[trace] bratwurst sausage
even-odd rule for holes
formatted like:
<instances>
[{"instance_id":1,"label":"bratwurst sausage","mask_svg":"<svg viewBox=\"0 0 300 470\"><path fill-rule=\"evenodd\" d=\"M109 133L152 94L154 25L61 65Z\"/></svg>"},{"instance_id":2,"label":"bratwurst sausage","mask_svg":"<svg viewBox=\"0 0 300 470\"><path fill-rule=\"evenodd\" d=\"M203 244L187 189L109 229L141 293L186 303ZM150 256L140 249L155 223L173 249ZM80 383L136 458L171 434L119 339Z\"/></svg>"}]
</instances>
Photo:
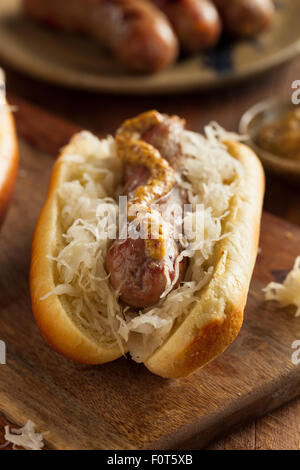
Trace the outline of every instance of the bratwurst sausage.
<instances>
[{"instance_id":1,"label":"bratwurst sausage","mask_svg":"<svg viewBox=\"0 0 300 470\"><path fill-rule=\"evenodd\" d=\"M176 37L165 15L147 0L143 1L135 0L23 0L26 13L35 19L54 26L70 31L78 31L89 34L108 48L125 67L137 72L154 73L166 68L175 62L178 52L178 45Z\"/></svg>"},{"instance_id":2,"label":"bratwurst sausage","mask_svg":"<svg viewBox=\"0 0 300 470\"><path fill-rule=\"evenodd\" d=\"M232 36L247 37L252 37L266 30L271 26L274 16L275 10L274 5L272 0L214 0L214 2L218 8L223 21L225 30Z\"/></svg>"},{"instance_id":3,"label":"bratwurst sausage","mask_svg":"<svg viewBox=\"0 0 300 470\"><path fill-rule=\"evenodd\" d=\"M124 135L124 125L117 135L117 143L121 158L125 161L123 194L128 196L128 214L132 203L136 203L139 211L143 209L141 217L145 217L147 211L151 212L150 205L156 203L156 208L162 217L162 223L173 223L173 231L168 236L164 231L154 239L131 238L130 233L130 219L129 215L129 238L119 239L113 243L107 254L106 264L112 286L119 292L122 301L134 307L143 308L157 303L170 285L174 288L182 281L186 268L186 262L181 262L176 273L176 262L181 250L175 236L176 228L182 226L182 214L176 213L176 208L181 208L186 201L185 191L178 187L173 179L174 170L179 170L182 164L180 137L184 129L184 123L178 117L167 117L155 112L150 112L138 117L134 124L136 130L140 127L139 140L134 139L130 145L130 152L136 152L137 158L131 162L122 155L124 142L118 143L118 136ZM140 154L139 146L148 153L144 160L139 158ZM163 181L159 177L159 172L158 168L161 163L165 170L162 174Z\"/></svg>"},{"instance_id":4,"label":"bratwurst sausage","mask_svg":"<svg viewBox=\"0 0 300 470\"><path fill-rule=\"evenodd\" d=\"M207 49L214 47L220 38L221 30L221 21L217 10L214 4L209 0L153 0L154 3L164 12L171 22L183 48L188 51L195 52Z\"/></svg>"}]
</instances>

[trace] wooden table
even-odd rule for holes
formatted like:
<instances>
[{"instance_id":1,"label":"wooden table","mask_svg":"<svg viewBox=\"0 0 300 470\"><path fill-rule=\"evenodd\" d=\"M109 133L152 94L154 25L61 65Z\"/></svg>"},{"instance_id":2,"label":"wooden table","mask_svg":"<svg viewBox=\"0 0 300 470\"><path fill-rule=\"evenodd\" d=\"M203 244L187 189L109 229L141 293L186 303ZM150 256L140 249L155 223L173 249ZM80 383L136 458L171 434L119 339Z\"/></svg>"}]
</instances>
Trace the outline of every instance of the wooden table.
<instances>
[{"instance_id":1,"label":"wooden table","mask_svg":"<svg viewBox=\"0 0 300 470\"><path fill-rule=\"evenodd\" d=\"M78 128L88 128L100 134L112 133L123 119L150 108L156 108L164 112L178 114L186 119L188 127L199 132L207 122L215 120L228 129L237 130L240 117L245 110L258 101L270 97L291 95L291 83L300 77L300 58L280 68L254 79L250 82L221 90L187 95L153 96L124 96L98 95L64 89L40 83L7 69L9 99L19 105L19 111L16 115L19 133L34 144L51 153L64 144L65 135L73 132L73 126L69 126L68 121L71 120L77 124ZM300 398L281 409L252 423L211 445L210 449L300 449ZM286 181L267 173L267 189L264 209L300 225L300 185ZM47 138L47 119L61 119L62 134L57 134L54 145L52 138L51 149ZM31 119L31 105L40 107L39 119ZM2 427L7 421L0 415L0 444ZM53 114L49 118L49 112Z\"/></svg>"}]
</instances>

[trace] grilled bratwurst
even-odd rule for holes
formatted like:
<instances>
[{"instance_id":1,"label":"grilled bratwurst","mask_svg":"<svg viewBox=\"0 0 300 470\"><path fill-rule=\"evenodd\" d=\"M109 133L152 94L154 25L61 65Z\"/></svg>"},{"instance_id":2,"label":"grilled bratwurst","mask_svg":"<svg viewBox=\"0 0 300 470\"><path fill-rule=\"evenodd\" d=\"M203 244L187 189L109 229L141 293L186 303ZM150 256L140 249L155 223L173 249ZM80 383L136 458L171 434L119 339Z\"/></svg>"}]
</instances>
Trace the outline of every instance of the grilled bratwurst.
<instances>
[{"instance_id":1,"label":"grilled bratwurst","mask_svg":"<svg viewBox=\"0 0 300 470\"><path fill-rule=\"evenodd\" d=\"M125 67L134 71L151 73L160 71L174 63L177 57L178 49L176 37L167 19L162 12L148 1L130 0L23 0L26 13L35 19L56 27L66 30L86 33L98 40L112 52Z\"/></svg>"}]
</instances>

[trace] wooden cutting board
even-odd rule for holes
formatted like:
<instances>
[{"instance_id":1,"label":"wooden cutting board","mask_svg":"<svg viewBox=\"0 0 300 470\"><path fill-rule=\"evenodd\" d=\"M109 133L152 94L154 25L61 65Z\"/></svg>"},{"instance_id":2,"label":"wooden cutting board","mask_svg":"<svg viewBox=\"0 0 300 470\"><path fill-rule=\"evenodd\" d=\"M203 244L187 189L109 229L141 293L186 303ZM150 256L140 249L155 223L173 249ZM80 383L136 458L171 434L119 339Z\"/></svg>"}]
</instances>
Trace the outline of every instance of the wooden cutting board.
<instances>
[{"instance_id":1,"label":"wooden cutting board","mask_svg":"<svg viewBox=\"0 0 300 470\"><path fill-rule=\"evenodd\" d=\"M53 157L32 147L21 139L21 165L15 198L0 236L0 339L7 344L7 365L0 365L0 411L7 419L22 426L29 418L37 424L40 431L49 431L45 439L50 448L67 449L200 448L206 446L212 439L244 421L266 413L300 394L300 365L296 366L292 363L292 343L300 338L300 321L288 310L277 310L275 304L265 303L262 288L273 279L281 281L292 266L296 256L300 254L300 229L269 214L264 214L262 226L261 249L250 291L243 329L234 344L221 356L191 377L179 380L165 380L153 375L144 367L124 358L103 366L94 367L77 365L59 356L45 344L33 320L29 296L28 275L30 259L30 245L35 224L46 194ZM30 126L41 126L46 134L40 136L34 143L38 148L52 151L64 141L74 127L44 114L36 115L31 123L25 107L21 106L18 117L19 131L28 138ZM31 133L31 140L38 134Z\"/></svg>"}]
</instances>

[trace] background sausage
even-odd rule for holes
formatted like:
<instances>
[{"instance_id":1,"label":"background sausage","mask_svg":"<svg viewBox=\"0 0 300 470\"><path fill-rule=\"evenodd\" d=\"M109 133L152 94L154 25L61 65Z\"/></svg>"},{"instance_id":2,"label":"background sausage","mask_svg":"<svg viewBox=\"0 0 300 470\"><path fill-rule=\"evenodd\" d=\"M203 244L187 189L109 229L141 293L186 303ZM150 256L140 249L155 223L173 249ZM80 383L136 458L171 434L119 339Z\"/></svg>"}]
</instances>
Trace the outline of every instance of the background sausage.
<instances>
[{"instance_id":1,"label":"background sausage","mask_svg":"<svg viewBox=\"0 0 300 470\"><path fill-rule=\"evenodd\" d=\"M81 31L89 34L105 45L125 67L138 72L146 72L151 73L159 71L173 64L177 57L178 51L177 39L167 19L162 12L147 0L51 0L23 0L25 10L31 17L57 27L72 31Z\"/></svg>"},{"instance_id":2,"label":"background sausage","mask_svg":"<svg viewBox=\"0 0 300 470\"><path fill-rule=\"evenodd\" d=\"M220 38L221 30L221 21L217 10L213 3L209 0L152 0L156 5L160 7L167 16L172 24L183 48L187 51L194 52L207 49L214 47Z\"/></svg>"},{"instance_id":3,"label":"background sausage","mask_svg":"<svg viewBox=\"0 0 300 470\"><path fill-rule=\"evenodd\" d=\"M172 283L174 279L176 259L180 253L180 248L175 239L170 239L168 245L168 261L164 258L160 260L151 258L146 252L145 240L140 238L136 239L128 238L124 240L118 240L113 243L107 254L106 265L113 287L121 293L121 300L131 306L141 308L151 306L159 301L167 286L167 275ZM142 139L146 141L159 150L163 158L167 159L175 169L179 170L181 163L180 136L184 127L184 122L175 117L171 118L165 117L164 122L150 129L142 135ZM126 165L124 171L124 188L123 193L130 197L137 187L145 184L150 176L149 169L136 165ZM166 220L173 217L172 211L164 210L174 204L181 206L186 202L185 192L175 186L170 194L159 203ZM186 268L186 261L180 264L179 278L177 284L183 279Z\"/></svg>"},{"instance_id":4,"label":"background sausage","mask_svg":"<svg viewBox=\"0 0 300 470\"><path fill-rule=\"evenodd\" d=\"M218 8L223 21L225 30L230 34L234 36L249 37L254 36L269 28L271 26L274 16L275 10L274 5L272 0L214 0L214 2Z\"/></svg>"}]
</instances>

